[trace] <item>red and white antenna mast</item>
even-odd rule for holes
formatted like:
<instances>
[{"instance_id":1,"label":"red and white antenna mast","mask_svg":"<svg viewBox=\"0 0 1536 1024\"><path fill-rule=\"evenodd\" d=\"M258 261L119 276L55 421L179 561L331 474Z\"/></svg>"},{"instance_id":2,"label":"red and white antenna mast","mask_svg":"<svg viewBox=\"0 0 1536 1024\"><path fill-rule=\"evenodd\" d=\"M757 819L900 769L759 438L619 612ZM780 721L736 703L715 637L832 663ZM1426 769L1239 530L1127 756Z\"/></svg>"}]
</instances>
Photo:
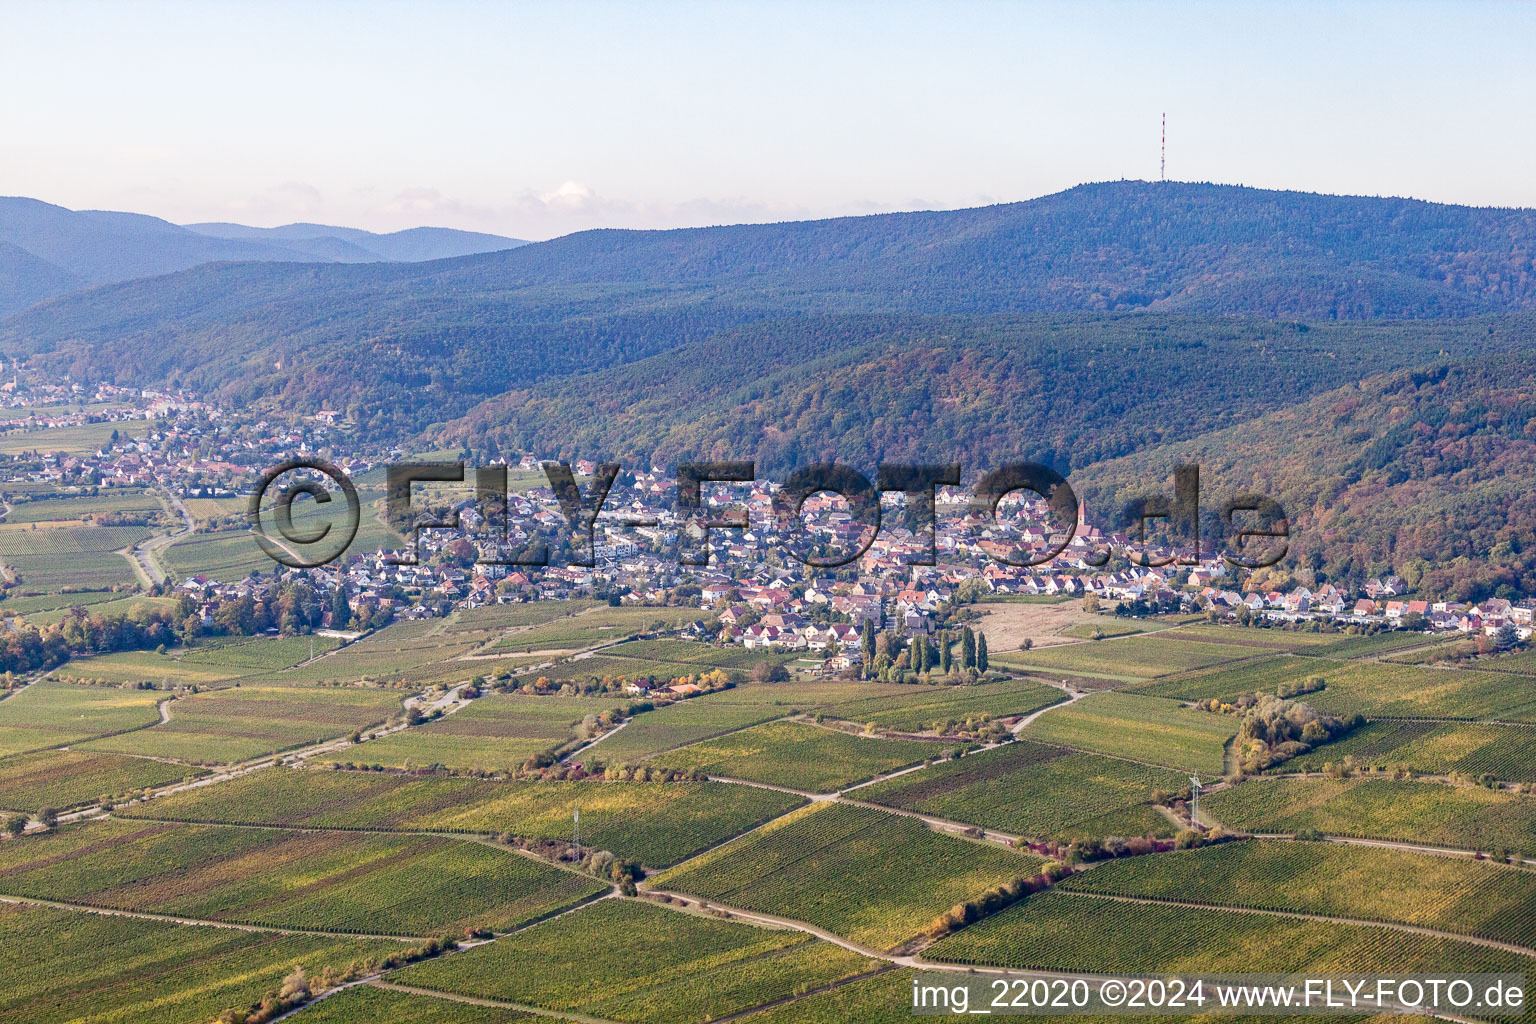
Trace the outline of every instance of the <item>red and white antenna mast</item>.
<instances>
[{"instance_id":1,"label":"red and white antenna mast","mask_svg":"<svg viewBox=\"0 0 1536 1024\"><path fill-rule=\"evenodd\" d=\"M1166 111L1162 115L1162 137L1160 167L1160 180L1166 181Z\"/></svg>"}]
</instances>

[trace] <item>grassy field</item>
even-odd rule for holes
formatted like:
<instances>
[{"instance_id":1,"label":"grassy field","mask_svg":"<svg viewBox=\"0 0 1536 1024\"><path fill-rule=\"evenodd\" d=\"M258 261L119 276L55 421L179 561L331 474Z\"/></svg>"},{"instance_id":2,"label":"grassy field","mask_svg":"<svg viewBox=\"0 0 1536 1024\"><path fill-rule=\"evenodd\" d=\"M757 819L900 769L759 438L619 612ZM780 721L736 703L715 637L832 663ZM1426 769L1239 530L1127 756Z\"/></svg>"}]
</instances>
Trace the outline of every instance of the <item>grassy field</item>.
<instances>
[{"instance_id":1,"label":"grassy field","mask_svg":"<svg viewBox=\"0 0 1536 1024\"><path fill-rule=\"evenodd\" d=\"M0 759L0 808L31 813L47 806L62 810L78 805L92 803L103 797L118 798L136 790L178 782L188 777L204 774L201 770L150 759L92 752L48 750Z\"/></svg>"},{"instance_id":2,"label":"grassy field","mask_svg":"<svg viewBox=\"0 0 1536 1024\"><path fill-rule=\"evenodd\" d=\"M396 767L440 765L451 769L506 771L519 767L528 757L573 740L575 725L589 715L601 714L625 703L623 699L489 694L451 716L371 742L355 751L344 752L339 759L361 758L368 763Z\"/></svg>"},{"instance_id":3,"label":"grassy field","mask_svg":"<svg viewBox=\"0 0 1536 1024\"><path fill-rule=\"evenodd\" d=\"M946 938L929 948L924 955L935 960L1041 970L1066 970L1120 974L1242 972L1387 973L1527 972L1530 958L1455 941L1367 926L1282 918L1273 915L1128 902L1052 889Z\"/></svg>"},{"instance_id":4,"label":"grassy field","mask_svg":"<svg viewBox=\"0 0 1536 1024\"><path fill-rule=\"evenodd\" d=\"M46 950L46 956L8 955L0 959L0 1020L9 1024L207 1024L226 1009L250 1007L298 967L316 978L326 966L343 969L355 961L366 963L398 950L402 943L385 940L349 940L245 932L223 928L188 926L19 905L0 905L0 945L9 951Z\"/></svg>"},{"instance_id":5,"label":"grassy field","mask_svg":"<svg viewBox=\"0 0 1536 1024\"><path fill-rule=\"evenodd\" d=\"M924 687L909 697L895 699L881 697L839 704L834 711L837 717L859 723L872 723L883 729L913 732L932 730L943 731L947 726L984 716L994 719L1033 712L1066 699L1066 694L1059 688L1028 679L1019 679L969 686L941 687Z\"/></svg>"},{"instance_id":6,"label":"grassy field","mask_svg":"<svg viewBox=\"0 0 1536 1024\"><path fill-rule=\"evenodd\" d=\"M855 736L814 725L786 722L769 722L658 755L650 763L673 768L700 768L710 774L817 792L829 792L862 780L939 755L946 748L927 741L875 739Z\"/></svg>"},{"instance_id":7,"label":"grassy field","mask_svg":"<svg viewBox=\"0 0 1536 1024\"><path fill-rule=\"evenodd\" d=\"M466 953L409 968L395 977L402 984L586 1015L601 1019L652 1024L711 1020L741 1012L795 993L872 969L876 962L794 931L764 929L634 902L605 901ZM631 966L620 970L606 957L592 957L592 950L622 951Z\"/></svg>"},{"instance_id":8,"label":"grassy field","mask_svg":"<svg viewBox=\"0 0 1536 1024\"><path fill-rule=\"evenodd\" d=\"M1331 843L1252 840L1163 855L1134 857L1108 863L1063 882L1063 889L1132 897L1301 912L1325 916L1400 923L1502 941L1530 948L1536 944L1536 919L1529 911L1536 903L1536 872L1478 861Z\"/></svg>"},{"instance_id":9,"label":"grassy field","mask_svg":"<svg viewBox=\"0 0 1536 1024\"><path fill-rule=\"evenodd\" d=\"M770 705L730 703L726 699L734 694L731 690L696 697L637 715L623 728L606 738L591 751L590 758L610 764L632 764L656 754L760 723L783 715L786 710Z\"/></svg>"},{"instance_id":10,"label":"grassy field","mask_svg":"<svg viewBox=\"0 0 1536 1024\"><path fill-rule=\"evenodd\" d=\"M822 802L797 810L734 842L654 878L655 888L686 893L740 908L810 922L836 934L876 948L889 948L921 932L937 915L1000 884L1036 873L1041 862L1036 858L938 833L914 819L868 808Z\"/></svg>"},{"instance_id":11,"label":"grassy field","mask_svg":"<svg viewBox=\"0 0 1536 1024\"><path fill-rule=\"evenodd\" d=\"M38 621L33 617L52 612L64 613L74 606L86 607L94 613L99 610L96 606L109 602L123 600L122 593L109 590L78 591L69 593L43 593L24 587L11 591L0 604L0 611L10 612L23 617L29 621Z\"/></svg>"},{"instance_id":12,"label":"grassy field","mask_svg":"<svg viewBox=\"0 0 1536 1024\"><path fill-rule=\"evenodd\" d=\"M127 559L115 552L150 536L151 530L136 526L83 526L0 531L0 560L30 589L57 590L63 587L105 588L115 585L134 585L137 579Z\"/></svg>"},{"instance_id":13,"label":"grassy field","mask_svg":"<svg viewBox=\"0 0 1536 1024\"><path fill-rule=\"evenodd\" d=\"M194 789L122 811L123 816L210 823L253 824L389 831L506 832L537 838L567 839L571 836L573 811L580 806L583 844L659 867L672 864L797 806L801 799L775 791L718 783L504 782L448 777L412 778L382 773L274 768L217 785Z\"/></svg>"},{"instance_id":14,"label":"grassy field","mask_svg":"<svg viewBox=\"0 0 1536 1024\"><path fill-rule=\"evenodd\" d=\"M20 455L36 451L43 454L62 453L68 455L89 455L108 444L114 431L130 432L134 427L120 422L101 422L57 427L38 427L0 432L0 455Z\"/></svg>"},{"instance_id":15,"label":"grassy field","mask_svg":"<svg viewBox=\"0 0 1536 1024\"><path fill-rule=\"evenodd\" d=\"M1329 834L1363 838L1396 840L1474 849L1510 849L1536 857L1536 798L1482 788L1374 778L1257 780L1202 799L1202 817L1240 830L1270 833L1289 833L1313 829Z\"/></svg>"},{"instance_id":16,"label":"grassy field","mask_svg":"<svg viewBox=\"0 0 1536 1024\"><path fill-rule=\"evenodd\" d=\"M1155 788L1177 793L1188 781L1181 773L1024 741L1020 741L852 791L850 797L1036 838L1064 839L1170 833L1172 824L1147 803Z\"/></svg>"},{"instance_id":17,"label":"grassy field","mask_svg":"<svg viewBox=\"0 0 1536 1024\"><path fill-rule=\"evenodd\" d=\"M510 928L603 890L603 884L482 843L449 837L297 832L282 830L111 820L62 827L54 833L0 846L0 871L7 894L215 921L378 934L426 936L474 927Z\"/></svg>"},{"instance_id":18,"label":"grassy field","mask_svg":"<svg viewBox=\"0 0 1536 1024\"><path fill-rule=\"evenodd\" d=\"M198 764L227 764L345 735L380 722L400 712L399 695L386 691L358 688L319 688L244 686L181 697L169 706L170 721L155 727L91 742L88 749L166 757Z\"/></svg>"},{"instance_id":19,"label":"grassy field","mask_svg":"<svg viewBox=\"0 0 1536 1024\"><path fill-rule=\"evenodd\" d=\"M159 719L156 702L163 696L146 691L76 685L45 679L0 702L0 755L50 748L78 742L87 738L147 726Z\"/></svg>"},{"instance_id":20,"label":"grassy field","mask_svg":"<svg viewBox=\"0 0 1536 1024\"><path fill-rule=\"evenodd\" d=\"M1149 697L1100 692L1041 716L1023 731L1028 739L1165 766L1182 771L1218 776L1223 773L1224 742L1236 732L1235 719L1186 709L1172 702Z\"/></svg>"},{"instance_id":21,"label":"grassy field","mask_svg":"<svg viewBox=\"0 0 1536 1024\"><path fill-rule=\"evenodd\" d=\"M1370 722L1333 743L1321 745L1308 754L1280 766L1280 771L1315 770L1330 762L1387 768L1404 767L1432 775L1459 772L1475 775L1487 773L1507 781L1536 782L1536 726L1390 721Z\"/></svg>"}]
</instances>

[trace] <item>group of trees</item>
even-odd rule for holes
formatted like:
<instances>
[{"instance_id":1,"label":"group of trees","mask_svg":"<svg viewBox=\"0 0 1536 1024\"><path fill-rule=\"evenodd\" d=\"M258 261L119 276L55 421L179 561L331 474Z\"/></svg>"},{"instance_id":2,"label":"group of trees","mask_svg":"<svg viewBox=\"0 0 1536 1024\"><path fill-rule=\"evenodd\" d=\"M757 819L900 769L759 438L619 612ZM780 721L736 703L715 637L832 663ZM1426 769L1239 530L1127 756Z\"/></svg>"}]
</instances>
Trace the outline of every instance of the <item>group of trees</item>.
<instances>
[{"instance_id":1,"label":"group of trees","mask_svg":"<svg viewBox=\"0 0 1536 1024\"><path fill-rule=\"evenodd\" d=\"M46 829L51 829L58 824L58 811L51 807L44 807L33 816L20 813L9 813L0 818L0 834L13 838L22 836L30 821L35 821Z\"/></svg>"},{"instance_id":2,"label":"group of trees","mask_svg":"<svg viewBox=\"0 0 1536 1024\"><path fill-rule=\"evenodd\" d=\"M1223 703L1213 699L1200 704L1205 710L1242 715L1235 743L1242 768L1250 772L1258 772L1309 752L1316 746L1336 740L1364 723L1364 717L1357 714L1346 720L1320 714L1307 703L1273 694L1243 696L1233 703ZM1291 687L1292 692L1309 692Z\"/></svg>"},{"instance_id":3,"label":"group of trees","mask_svg":"<svg viewBox=\"0 0 1536 1024\"><path fill-rule=\"evenodd\" d=\"M1007 908L1030 894L1042 891L1057 881L1070 875L1072 870L1059 862L1052 861L1045 864L1040 872L1034 876L1018 878L990 889L975 899L956 905L935 919L926 930L927 936L937 939Z\"/></svg>"},{"instance_id":4,"label":"group of trees","mask_svg":"<svg viewBox=\"0 0 1536 1024\"><path fill-rule=\"evenodd\" d=\"M928 677L936 670L944 677L967 675L972 678L985 674L990 667L986 636L963 625L958 631L940 630L931 638L923 634L917 634L906 640L889 630L878 630L867 624L861 635L862 670L864 678L895 682L909 682L914 677Z\"/></svg>"}]
</instances>

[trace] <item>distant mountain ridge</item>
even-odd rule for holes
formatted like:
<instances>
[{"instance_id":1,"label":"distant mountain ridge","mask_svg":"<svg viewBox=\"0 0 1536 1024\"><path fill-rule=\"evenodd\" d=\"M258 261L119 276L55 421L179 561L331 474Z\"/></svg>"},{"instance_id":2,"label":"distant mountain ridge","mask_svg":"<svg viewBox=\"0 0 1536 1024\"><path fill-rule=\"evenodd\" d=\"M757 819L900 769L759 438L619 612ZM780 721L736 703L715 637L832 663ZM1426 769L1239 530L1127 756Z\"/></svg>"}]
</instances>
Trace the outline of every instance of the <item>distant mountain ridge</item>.
<instances>
[{"instance_id":1,"label":"distant mountain ridge","mask_svg":"<svg viewBox=\"0 0 1536 1024\"><path fill-rule=\"evenodd\" d=\"M1175 182L1113 182L1079 187L1033 201L974 209L664 231L587 231L513 249L422 264L221 264L61 297L0 323L0 350L9 355L40 354L101 378L148 384L174 379L219 397L303 411L323 407L363 409L370 428L403 435L461 415L507 391L635 362L752 325L805 316L985 316L1001 314L1172 313L1310 320L1444 319L1536 309L1536 211L1448 206L1411 200L1332 196ZM261 234L262 242L192 235L212 245L294 244L295 237L326 229L297 225ZM339 245L359 244L355 237L324 236Z\"/></svg>"},{"instance_id":2,"label":"distant mountain ridge","mask_svg":"<svg viewBox=\"0 0 1536 1024\"><path fill-rule=\"evenodd\" d=\"M522 240L491 234L432 227L421 227L383 234L352 228L304 223L296 223L273 228L256 228L232 223L199 223L184 226L189 230L209 237L247 241L271 241L283 247L337 262L418 262L507 250L527 243Z\"/></svg>"},{"instance_id":3,"label":"distant mountain ridge","mask_svg":"<svg viewBox=\"0 0 1536 1024\"><path fill-rule=\"evenodd\" d=\"M13 313L44 299L92 286L167 274L214 262L362 262L431 260L514 247L522 242L498 236L423 227L383 236L351 229L304 225L293 226L314 229L285 236L284 229L259 229L230 225L201 225L189 228L146 215L103 211L74 211L33 199L7 196L0 203L0 315Z\"/></svg>"},{"instance_id":4,"label":"distant mountain ridge","mask_svg":"<svg viewBox=\"0 0 1536 1024\"><path fill-rule=\"evenodd\" d=\"M513 249L420 263L353 262L359 250L392 243L405 255L418 236L375 238L308 224L268 230L199 225L226 238L120 215L84 215L91 230L140 231L190 247L255 247L301 254L306 262L218 262L59 296L0 321L0 355L92 380L188 386L227 406L291 414L340 409L364 442L467 448L480 460L511 450L574 458L616 457L630 466L690 457L753 459L766 476L834 457L867 470L884 460L958 461L976 468L1008 458L1033 458L1069 472L1096 509L1162 479L1175 455L1201 461L1213 494L1239 485L1281 498L1305 532L1284 569L1300 580L1353 579L1394 569L1430 581L1433 592L1469 595L1536 588L1530 456L1536 452L1536 365L1524 354L1536 332L1536 212L1175 183L1115 182L1081 187L1030 202L968 210L665 231L588 231ZM92 267L50 256L0 236L0 266L18 297L71 286Z\"/></svg>"}]
</instances>

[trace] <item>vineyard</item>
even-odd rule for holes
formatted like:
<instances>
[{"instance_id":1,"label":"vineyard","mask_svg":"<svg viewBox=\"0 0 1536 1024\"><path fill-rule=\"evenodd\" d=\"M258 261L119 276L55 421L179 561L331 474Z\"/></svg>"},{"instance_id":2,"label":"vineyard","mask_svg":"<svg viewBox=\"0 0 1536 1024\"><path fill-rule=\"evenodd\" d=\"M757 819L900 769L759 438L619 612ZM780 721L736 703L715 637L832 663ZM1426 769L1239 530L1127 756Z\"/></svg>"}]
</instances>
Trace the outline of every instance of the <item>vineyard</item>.
<instances>
[{"instance_id":1,"label":"vineyard","mask_svg":"<svg viewBox=\"0 0 1536 1024\"><path fill-rule=\"evenodd\" d=\"M1322 673L1327 679L1327 688L1307 699L1318 710L1337 715L1363 714L1369 718L1424 718L1468 720L1508 717L1524 708L1529 719L1532 697L1526 689L1495 673L1435 669L1381 662L1371 663L1357 662Z\"/></svg>"},{"instance_id":2,"label":"vineyard","mask_svg":"<svg viewBox=\"0 0 1536 1024\"><path fill-rule=\"evenodd\" d=\"M949 723L982 716L993 718L1026 714L1062 701L1066 697L1061 689L1028 679L1020 679L978 685L935 688L927 687L908 698L893 700L885 697L839 704L835 712L838 717L857 723L873 723L881 729L912 732L931 730Z\"/></svg>"},{"instance_id":3,"label":"vineyard","mask_svg":"<svg viewBox=\"0 0 1536 1024\"><path fill-rule=\"evenodd\" d=\"M82 495L63 492L35 495L30 500L13 502L9 511L4 515L3 522L6 527L37 522L80 520L87 516L117 513L156 516L164 510L153 492L142 488L115 488L102 491L95 495Z\"/></svg>"},{"instance_id":4,"label":"vineyard","mask_svg":"<svg viewBox=\"0 0 1536 1024\"><path fill-rule=\"evenodd\" d=\"M1179 630L1152 633L1111 641L1082 643L992 656L998 664L1048 675L1057 672L1107 677L1133 682L1174 673L1190 671L1250 657L1260 652L1224 644L1178 639Z\"/></svg>"},{"instance_id":5,"label":"vineyard","mask_svg":"<svg viewBox=\"0 0 1536 1024\"><path fill-rule=\"evenodd\" d=\"M937 833L917 820L869 808L823 803L797 810L736 841L650 880L654 888L680 892L746 909L806 921L865 945L884 949L916 935L939 914L1002 883L1037 873L1039 859Z\"/></svg>"},{"instance_id":6,"label":"vineyard","mask_svg":"<svg viewBox=\"0 0 1536 1024\"><path fill-rule=\"evenodd\" d=\"M1275 655L1248 661L1236 666L1188 674L1131 687L1127 692L1138 695L1189 701L1213 698L1230 699L1242 693L1273 693L1284 685L1304 680L1313 676L1328 677L1344 663Z\"/></svg>"},{"instance_id":7,"label":"vineyard","mask_svg":"<svg viewBox=\"0 0 1536 1024\"><path fill-rule=\"evenodd\" d=\"M1417 632L1390 632L1369 636L1336 638L1331 643L1309 649L1305 653L1327 658L1344 659L1385 656L1396 652L1433 644L1436 638Z\"/></svg>"},{"instance_id":8,"label":"vineyard","mask_svg":"<svg viewBox=\"0 0 1536 1024\"><path fill-rule=\"evenodd\" d=\"M288 637L253 638L201 644L186 653L181 660L185 663L213 665L237 669L247 673L270 672L293 666L310 658L312 649L315 656L326 654L338 646L338 641L332 638L316 636L293 636Z\"/></svg>"},{"instance_id":9,"label":"vineyard","mask_svg":"<svg viewBox=\"0 0 1536 1024\"><path fill-rule=\"evenodd\" d=\"M775 791L717 783L501 782L449 777L405 778L391 774L310 770L272 769L216 786L187 791L121 812L126 816L159 820L390 831L434 831L491 834L506 832L533 838L569 839L574 811L580 806L584 844L659 867L670 865L799 805L800 798Z\"/></svg>"},{"instance_id":10,"label":"vineyard","mask_svg":"<svg viewBox=\"0 0 1536 1024\"><path fill-rule=\"evenodd\" d=\"M213 927L196 927L35 907L0 904L0 946L13 953L46 950L46 955L7 955L0 970L0 1021L78 1021L93 1024L207 1024L226 1008L253 1004L298 967L317 978L326 967L343 969L354 962L367 963L399 950L401 943L388 940L355 940L253 933Z\"/></svg>"},{"instance_id":11,"label":"vineyard","mask_svg":"<svg viewBox=\"0 0 1536 1024\"><path fill-rule=\"evenodd\" d=\"M470 1005L461 1002L359 985L345 990L305 1009L301 1019L304 1024L437 1024L539 1024L549 1018L499 1008Z\"/></svg>"},{"instance_id":12,"label":"vineyard","mask_svg":"<svg viewBox=\"0 0 1536 1024\"><path fill-rule=\"evenodd\" d=\"M116 585L135 585L136 577L127 559L115 552L150 536L151 532L145 527L80 526L30 529L0 530L0 561L17 574L29 589L56 590L63 587L86 587L101 589Z\"/></svg>"},{"instance_id":13,"label":"vineyard","mask_svg":"<svg viewBox=\"0 0 1536 1024\"><path fill-rule=\"evenodd\" d=\"M1178 793L1188 781L1179 773L1091 754L1073 752L1028 741L1021 741L852 791L855 798L1036 838L1070 839L1082 836L1168 834L1172 824L1147 803L1155 789Z\"/></svg>"},{"instance_id":14,"label":"vineyard","mask_svg":"<svg viewBox=\"0 0 1536 1024\"><path fill-rule=\"evenodd\" d=\"M463 954L408 968L397 977L402 984L641 1024L680 1024L728 1016L800 991L869 970L876 965L868 959L795 931L762 929L634 902L602 901L584 909ZM608 960L589 956L592 950L622 950L627 964L619 970Z\"/></svg>"},{"instance_id":15,"label":"vineyard","mask_svg":"<svg viewBox=\"0 0 1536 1024\"><path fill-rule=\"evenodd\" d=\"M1309 754L1280 766L1280 771L1316 770L1330 762L1391 769L1404 768L1431 774L1458 772L1474 775L1490 774L1499 779L1515 782L1536 782L1536 725L1500 725L1394 721L1372 722L1337 741L1317 747Z\"/></svg>"},{"instance_id":16,"label":"vineyard","mask_svg":"<svg viewBox=\"0 0 1536 1024\"><path fill-rule=\"evenodd\" d=\"M92 742L87 749L166 757L201 764L231 763L338 737L381 722L400 711L399 696L385 691L356 688L318 688L244 686L181 697L169 706L170 721L147 729Z\"/></svg>"},{"instance_id":17,"label":"vineyard","mask_svg":"<svg viewBox=\"0 0 1536 1024\"><path fill-rule=\"evenodd\" d=\"M1150 697L1113 693L1098 693L1039 717L1023 733L1032 740L1164 766L1181 771L1217 776L1224 772L1224 744L1236 731L1236 721L1224 716L1186 709L1171 701Z\"/></svg>"},{"instance_id":18,"label":"vineyard","mask_svg":"<svg viewBox=\"0 0 1536 1024\"><path fill-rule=\"evenodd\" d=\"M0 702L0 755L37 750L78 742L86 738L143 727L158 721L157 701L161 696L146 691L82 686L46 679Z\"/></svg>"},{"instance_id":19,"label":"vineyard","mask_svg":"<svg viewBox=\"0 0 1536 1024\"><path fill-rule=\"evenodd\" d=\"M193 686L209 687L230 681L244 675L242 670L214 664L188 662L182 657L148 651L126 651L75 659L54 673L60 678L107 684L149 684L168 691L177 687Z\"/></svg>"},{"instance_id":20,"label":"vineyard","mask_svg":"<svg viewBox=\"0 0 1536 1024\"><path fill-rule=\"evenodd\" d=\"M717 667L731 669L746 669L760 661L777 663L790 659L787 655L763 650L750 650L736 645L726 646L676 639L632 640L604 651L607 656L653 662L696 665L704 669Z\"/></svg>"},{"instance_id":21,"label":"vineyard","mask_svg":"<svg viewBox=\"0 0 1536 1024\"><path fill-rule=\"evenodd\" d=\"M832 709L851 702L878 698L901 699L919 691L914 685L863 681L794 679L785 682L741 685L709 696L708 700L722 704L746 704L787 709L783 713L820 708Z\"/></svg>"},{"instance_id":22,"label":"vineyard","mask_svg":"<svg viewBox=\"0 0 1536 1024\"><path fill-rule=\"evenodd\" d=\"M625 705L624 700L512 694L493 694L481 698L455 714L369 743L361 755L371 764L399 767L441 765L448 768L495 772L516 769L530 756L571 741L575 737L574 727L588 715L599 715Z\"/></svg>"},{"instance_id":23,"label":"vineyard","mask_svg":"<svg viewBox=\"0 0 1536 1024\"><path fill-rule=\"evenodd\" d=\"M1405 841L1470 849L1496 850L1509 849L1536 857L1536 798L1478 787L1372 778L1331 779L1310 778L1252 782L1211 796L1202 803L1202 817L1250 832L1285 833L1313 830L1332 835Z\"/></svg>"},{"instance_id":24,"label":"vineyard","mask_svg":"<svg viewBox=\"0 0 1536 1024\"><path fill-rule=\"evenodd\" d=\"M490 605L478 608L464 608L457 611L445 626L445 633L488 631L493 632L544 624L586 611L597 606L595 602L587 600L552 600L518 604Z\"/></svg>"},{"instance_id":25,"label":"vineyard","mask_svg":"<svg viewBox=\"0 0 1536 1024\"><path fill-rule=\"evenodd\" d=\"M908 969L894 969L769 1009L747 1018L748 1024L825 1024L830 1021L847 1021L862 1024L911 1024L912 980L916 975Z\"/></svg>"},{"instance_id":26,"label":"vineyard","mask_svg":"<svg viewBox=\"0 0 1536 1024\"><path fill-rule=\"evenodd\" d=\"M232 582L247 577L253 571L269 571L273 563L259 548L249 532L244 529L209 533L199 532L180 538L164 551L164 563L179 577L200 575L222 582Z\"/></svg>"},{"instance_id":27,"label":"vineyard","mask_svg":"<svg viewBox=\"0 0 1536 1024\"><path fill-rule=\"evenodd\" d=\"M943 747L927 741L878 739L858 737L814 725L784 722L769 722L658 755L649 763L676 769L701 769L710 774L817 792L829 792L876 775L910 765L942 753Z\"/></svg>"},{"instance_id":28,"label":"vineyard","mask_svg":"<svg viewBox=\"0 0 1536 1024\"><path fill-rule=\"evenodd\" d=\"M782 716L785 710L769 705L725 703L722 699L727 693L705 695L659 708L636 716L621 730L606 739L592 751L592 757L609 764L632 764L652 755L724 734Z\"/></svg>"},{"instance_id":29,"label":"vineyard","mask_svg":"<svg viewBox=\"0 0 1536 1024\"><path fill-rule=\"evenodd\" d=\"M552 622L512 634L497 643L495 649L513 651L573 650L621 639L633 634L677 627L703 617L699 609L645 607L607 608L603 607L578 617Z\"/></svg>"},{"instance_id":30,"label":"vineyard","mask_svg":"<svg viewBox=\"0 0 1536 1024\"><path fill-rule=\"evenodd\" d=\"M1207 643L1228 644L1249 649L1255 653L1269 651L1318 653L1339 641L1338 635L1293 631L1274 628L1246 628L1233 625L1198 623L1180 627L1175 635L1179 638Z\"/></svg>"},{"instance_id":31,"label":"vineyard","mask_svg":"<svg viewBox=\"0 0 1536 1024\"><path fill-rule=\"evenodd\" d=\"M1254 840L1222 844L1204 849L1113 861L1061 883L1065 890L1249 908L1297 911L1326 916L1399 923L1496 940L1530 948L1536 945L1536 919L1529 911L1536 903L1536 872L1471 860L1329 843Z\"/></svg>"},{"instance_id":32,"label":"vineyard","mask_svg":"<svg viewBox=\"0 0 1536 1024\"><path fill-rule=\"evenodd\" d=\"M150 759L80 751L58 751L50 750L0 759L0 808L16 811L33 812L43 807L63 809L94 802L102 797L117 798L147 787L158 787L203 774L200 770Z\"/></svg>"},{"instance_id":33,"label":"vineyard","mask_svg":"<svg viewBox=\"0 0 1536 1024\"><path fill-rule=\"evenodd\" d=\"M1462 942L1368 926L1283 918L1270 914L1137 903L1052 889L937 942L924 953L932 960L1039 970L1065 970L1119 974L1254 972L1289 973L1526 973L1530 958Z\"/></svg>"},{"instance_id":34,"label":"vineyard","mask_svg":"<svg viewBox=\"0 0 1536 1024\"><path fill-rule=\"evenodd\" d=\"M477 842L444 837L330 833L125 821L63 827L53 834L0 846L0 870L7 894L225 922L372 934L418 936L469 927L509 928L602 891L601 884Z\"/></svg>"},{"instance_id":35,"label":"vineyard","mask_svg":"<svg viewBox=\"0 0 1536 1024\"><path fill-rule=\"evenodd\" d=\"M484 641L472 634L437 632L443 624L430 622L400 622L346 646L312 663L274 673L263 681L275 684L337 683L414 681L424 675L440 675L449 669L465 680L485 673L489 666L484 662L461 662L454 660L471 652Z\"/></svg>"}]
</instances>

